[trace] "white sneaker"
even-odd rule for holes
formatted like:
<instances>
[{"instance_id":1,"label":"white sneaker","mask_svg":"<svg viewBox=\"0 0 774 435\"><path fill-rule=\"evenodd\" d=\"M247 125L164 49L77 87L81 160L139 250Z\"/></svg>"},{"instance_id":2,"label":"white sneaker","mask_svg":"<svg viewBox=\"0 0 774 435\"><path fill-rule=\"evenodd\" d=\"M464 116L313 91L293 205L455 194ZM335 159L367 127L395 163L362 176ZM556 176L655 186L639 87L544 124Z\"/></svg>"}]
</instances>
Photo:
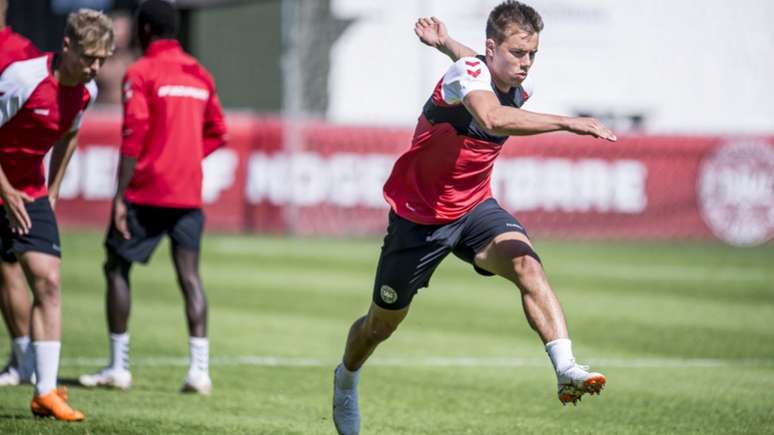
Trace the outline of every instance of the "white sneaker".
<instances>
[{"instance_id":1,"label":"white sneaker","mask_svg":"<svg viewBox=\"0 0 774 435\"><path fill-rule=\"evenodd\" d=\"M602 373L588 372L589 366L576 365L558 375L558 398L563 405L570 403L576 405L583 395L587 393L592 394L600 394L606 383L606 378Z\"/></svg>"},{"instance_id":2,"label":"white sneaker","mask_svg":"<svg viewBox=\"0 0 774 435\"><path fill-rule=\"evenodd\" d=\"M210 395L212 390L212 383L208 373L196 372L195 373L189 372L181 389L181 393L192 393L204 395Z\"/></svg>"},{"instance_id":3,"label":"white sneaker","mask_svg":"<svg viewBox=\"0 0 774 435\"><path fill-rule=\"evenodd\" d=\"M130 388L132 381L132 377L130 371L125 369L118 369L110 367L106 367L93 374L84 374L79 377L79 382L82 386L89 387L104 387L115 388L123 390Z\"/></svg>"},{"instance_id":4,"label":"white sneaker","mask_svg":"<svg viewBox=\"0 0 774 435\"><path fill-rule=\"evenodd\" d=\"M345 389L338 387L338 383L339 373L343 365L339 364L334 371L333 419L335 426L339 435L358 435L360 431L360 415L359 410L357 388Z\"/></svg>"},{"instance_id":5,"label":"white sneaker","mask_svg":"<svg viewBox=\"0 0 774 435\"><path fill-rule=\"evenodd\" d=\"M0 386L15 386L21 384L21 378L17 369L9 364L3 370L0 374Z\"/></svg>"}]
</instances>

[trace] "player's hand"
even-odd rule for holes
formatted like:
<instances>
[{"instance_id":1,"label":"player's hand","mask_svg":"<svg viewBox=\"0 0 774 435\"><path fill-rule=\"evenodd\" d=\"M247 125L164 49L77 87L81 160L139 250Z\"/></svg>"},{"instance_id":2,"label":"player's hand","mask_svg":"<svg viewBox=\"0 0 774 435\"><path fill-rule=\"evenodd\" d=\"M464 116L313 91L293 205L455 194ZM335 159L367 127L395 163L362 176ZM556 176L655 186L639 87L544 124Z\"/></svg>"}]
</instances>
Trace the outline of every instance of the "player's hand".
<instances>
[{"instance_id":1,"label":"player's hand","mask_svg":"<svg viewBox=\"0 0 774 435\"><path fill-rule=\"evenodd\" d=\"M444 45L448 37L448 33L445 24L436 17L431 17L429 18L419 18L415 25L415 33L419 38L421 42L431 47L437 48Z\"/></svg>"},{"instance_id":2,"label":"player's hand","mask_svg":"<svg viewBox=\"0 0 774 435\"><path fill-rule=\"evenodd\" d=\"M48 198L52 210L55 210L56 206L57 199L55 196L51 195L49 195Z\"/></svg>"},{"instance_id":3,"label":"player's hand","mask_svg":"<svg viewBox=\"0 0 774 435\"><path fill-rule=\"evenodd\" d=\"M25 193L11 188L2 193L2 197L4 201L4 206L6 214L10 222L11 229L13 233L24 235L28 234L32 225L31 220L27 212L25 204L33 202L33 198Z\"/></svg>"},{"instance_id":4,"label":"player's hand","mask_svg":"<svg viewBox=\"0 0 774 435\"><path fill-rule=\"evenodd\" d=\"M112 215L113 221L114 226L121 235L125 240L129 240L131 237L128 227L127 220L127 215L128 213L126 203L122 199L118 198L113 201L113 211Z\"/></svg>"},{"instance_id":5,"label":"player's hand","mask_svg":"<svg viewBox=\"0 0 774 435\"><path fill-rule=\"evenodd\" d=\"M577 117L575 118L570 118L568 124L568 130L579 135L588 135L613 142L617 140L617 138L613 131L604 125L597 119L588 117Z\"/></svg>"}]
</instances>

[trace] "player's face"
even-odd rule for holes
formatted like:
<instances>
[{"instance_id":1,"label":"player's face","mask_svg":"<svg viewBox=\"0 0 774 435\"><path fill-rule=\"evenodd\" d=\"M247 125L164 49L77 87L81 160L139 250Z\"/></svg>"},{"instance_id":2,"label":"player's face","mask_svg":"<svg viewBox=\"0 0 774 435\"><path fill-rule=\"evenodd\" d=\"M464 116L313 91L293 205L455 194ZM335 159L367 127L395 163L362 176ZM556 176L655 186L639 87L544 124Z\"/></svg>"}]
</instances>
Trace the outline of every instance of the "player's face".
<instances>
[{"instance_id":1,"label":"player's face","mask_svg":"<svg viewBox=\"0 0 774 435\"><path fill-rule=\"evenodd\" d=\"M536 33L524 32L517 28L513 28L516 29L508 35L500 44L496 44L494 40L490 39L486 40L487 55L491 57L490 69L494 76L496 81L513 87L518 86L525 80L534 61L537 52L539 41L539 35Z\"/></svg>"},{"instance_id":2,"label":"player's face","mask_svg":"<svg viewBox=\"0 0 774 435\"><path fill-rule=\"evenodd\" d=\"M70 74L78 81L82 83L86 83L94 79L104 63L111 54L112 50L102 44L89 47L83 47L77 44L70 43L65 45L63 52L63 63L68 65Z\"/></svg>"}]
</instances>

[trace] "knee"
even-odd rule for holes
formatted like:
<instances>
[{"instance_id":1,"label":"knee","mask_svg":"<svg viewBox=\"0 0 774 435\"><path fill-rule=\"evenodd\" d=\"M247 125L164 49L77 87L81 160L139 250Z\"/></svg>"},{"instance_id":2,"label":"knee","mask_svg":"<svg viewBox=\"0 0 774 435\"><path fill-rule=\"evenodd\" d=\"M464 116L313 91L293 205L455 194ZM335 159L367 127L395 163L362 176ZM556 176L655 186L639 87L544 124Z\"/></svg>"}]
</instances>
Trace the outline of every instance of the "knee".
<instances>
[{"instance_id":1,"label":"knee","mask_svg":"<svg viewBox=\"0 0 774 435\"><path fill-rule=\"evenodd\" d=\"M37 302L52 305L59 305L60 286L61 284L59 270L56 269L47 271L36 276L35 283L35 294Z\"/></svg>"},{"instance_id":2,"label":"knee","mask_svg":"<svg viewBox=\"0 0 774 435\"><path fill-rule=\"evenodd\" d=\"M111 279L120 278L118 277L124 278L128 277L129 267L130 269L130 263L120 258L113 255L109 255L108 258L103 265L103 272L106 278Z\"/></svg>"},{"instance_id":3,"label":"knee","mask_svg":"<svg viewBox=\"0 0 774 435\"><path fill-rule=\"evenodd\" d=\"M523 255L513 259L513 272L518 283L519 283L523 290L528 291L543 283L545 280L545 275L541 263L534 258L528 255Z\"/></svg>"}]
</instances>

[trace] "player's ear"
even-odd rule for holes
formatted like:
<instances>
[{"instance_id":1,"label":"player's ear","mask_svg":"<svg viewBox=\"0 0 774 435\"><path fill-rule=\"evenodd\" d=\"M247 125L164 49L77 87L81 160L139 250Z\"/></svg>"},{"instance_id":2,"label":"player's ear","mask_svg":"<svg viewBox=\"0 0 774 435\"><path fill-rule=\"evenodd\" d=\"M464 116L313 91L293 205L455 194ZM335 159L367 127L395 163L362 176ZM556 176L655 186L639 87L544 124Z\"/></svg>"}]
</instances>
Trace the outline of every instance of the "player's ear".
<instances>
[{"instance_id":1,"label":"player's ear","mask_svg":"<svg viewBox=\"0 0 774 435\"><path fill-rule=\"evenodd\" d=\"M485 42L485 55L489 57L493 56L496 46L496 44L494 40L490 38L487 38Z\"/></svg>"},{"instance_id":2,"label":"player's ear","mask_svg":"<svg viewBox=\"0 0 774 435\"><path fill-rule=\"evenodd\" d=\"M63 54L64 54L71 50L72 49L72 45L69 37L65 36L64 35L63 42L62 50Z\"/></svg>"}]
</instances>

